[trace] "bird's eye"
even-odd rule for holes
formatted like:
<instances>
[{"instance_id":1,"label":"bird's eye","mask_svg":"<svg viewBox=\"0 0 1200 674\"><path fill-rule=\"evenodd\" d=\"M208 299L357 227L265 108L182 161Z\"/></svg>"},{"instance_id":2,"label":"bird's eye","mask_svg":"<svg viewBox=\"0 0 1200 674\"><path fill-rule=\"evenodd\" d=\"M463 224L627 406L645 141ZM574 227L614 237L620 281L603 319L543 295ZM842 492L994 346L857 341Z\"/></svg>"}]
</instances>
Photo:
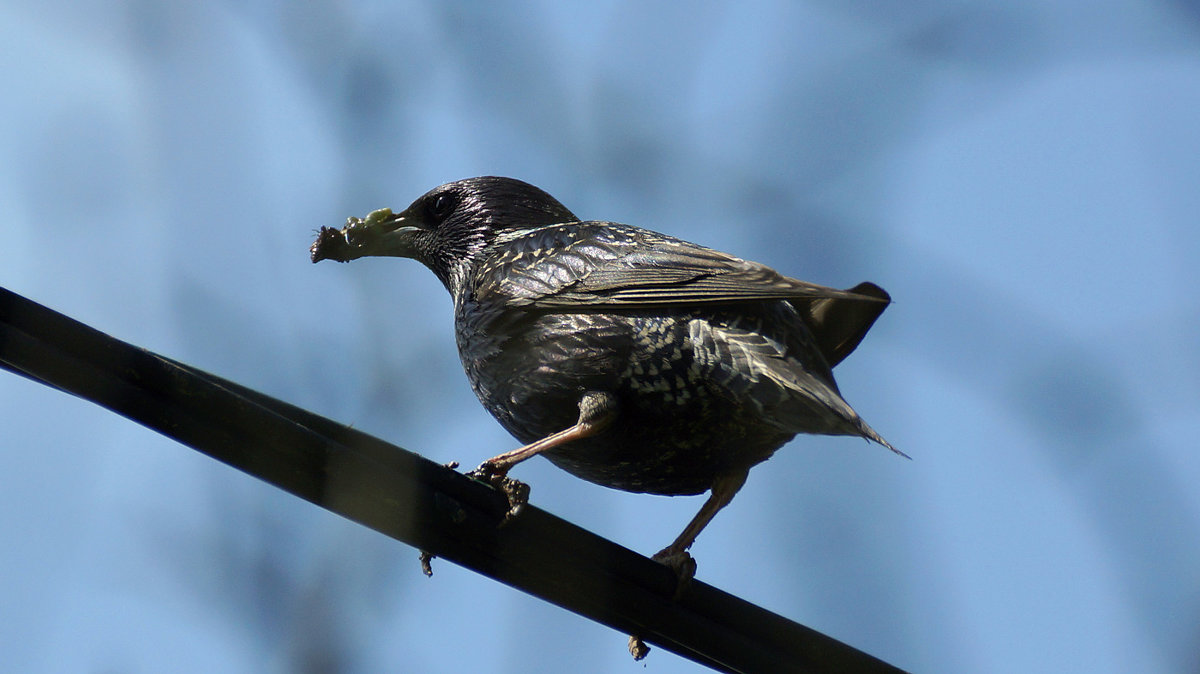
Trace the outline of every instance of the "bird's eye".
<instances>
[{"instance_id":1,"label":"bird's eye","mask_svg":"<svg viewBox=\"0 0 1200 674\"><path fill-rule=\"evenodd\" d=\"M454 206L454 200L450 194L441 194L434 197L428 201L426 207L428 214L432 219L440 221L450 214Z\"/></svg>"}]
</instances>

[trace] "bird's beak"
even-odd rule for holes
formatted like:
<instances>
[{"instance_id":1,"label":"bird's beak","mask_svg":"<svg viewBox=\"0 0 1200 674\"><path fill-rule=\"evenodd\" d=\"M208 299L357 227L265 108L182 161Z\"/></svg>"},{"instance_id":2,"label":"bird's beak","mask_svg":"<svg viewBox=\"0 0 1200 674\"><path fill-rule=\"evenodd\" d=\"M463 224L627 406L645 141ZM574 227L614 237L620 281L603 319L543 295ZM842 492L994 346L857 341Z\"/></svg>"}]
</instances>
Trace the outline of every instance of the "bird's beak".
<instances>
[{"instance_id":1,"label":"bird's beak","mask_svg":"<svg viewBox=\"0 0 1200 674\"><path fill-rule=\"evenodd\" d=\"M365 219L350 217L344 228L322 227L316 240L310 248L311 258L314 263L324 259L330 259L342 262L368 256L415 257L414 236L422 230L412 222L412 216L406 213L394 214L389 208L372 211Z\"/></svg>"}]
</instances>

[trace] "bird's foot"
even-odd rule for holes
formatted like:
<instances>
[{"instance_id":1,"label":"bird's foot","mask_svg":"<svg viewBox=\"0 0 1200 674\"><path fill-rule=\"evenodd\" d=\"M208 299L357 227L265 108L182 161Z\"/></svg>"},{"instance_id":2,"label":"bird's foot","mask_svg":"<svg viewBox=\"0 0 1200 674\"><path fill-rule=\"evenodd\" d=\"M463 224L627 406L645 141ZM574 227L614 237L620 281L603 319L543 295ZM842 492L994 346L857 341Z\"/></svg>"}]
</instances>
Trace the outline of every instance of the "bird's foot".
<instances>
[{"instance_id":1,"label":"bird's foot","mask_svg":"<svg viewBox=\"0 0 1200 674\"><path fill-rule=\"evenodd\" d=\"M432 560L436 558L436 555L422 549L419 556L422 573L427 577L432 577L433 573L432 564ZM459 465L459 461L451 461L442 465L447 468L453 470L457 469Z\"/></svg>"},{"instance_id":2,"label":"bird's foot","mask_svg":"<svg viewBox=\"0 0 1200 674\"><path fill-rule=\"evenodd\" d=\"M697 564L690 554L685 550L677 550L672 547L668 547L653 555L651 559L668 567L675 573L677 580L676 587L672 599L678 602L696 574ZM639 635L630 635L627 649L636 662L645 658L651 650Z\"/></svg>"},{"instance_id":3,"label":"bird's foot","mask_svg":"<svg viewBox=\"0 0 1200 674\"><path fill-rule=\"evenodd\" d=\"M489 461L485 461L477 468L466 475L471 478L489 484L503 493L508 501L508 508L502 521L501 526L518 516L528 501L531 487L524 483L509 477L494 464Z\"/></svg>"},{"instance_id":4,"label":"bird's foot","mask_svg":"<svg viewBox=\"0 0 1200 674\"><path fill-rule=\"evenodd\" d=\"M677 583L672 599L677 602L689 586L697 571L697 564L690 554L684 549L676 549L673 545L660 551L650 558L655 561L661 563L673 570L677 579ZM628 649L635 661L639 661L645 658L651 649L637 634L629 636Z\"/></svg>"},{"instance_id":5,"label":"bird's foot","mask_svg":"<svg viewBox=\"0 0 1200 674\"><path fill-rule=\"evenodd\" d=\"M677 585L673 597L674 601L680 599L694 577L697 569L697 564L693 557L685 550L676 549L668 547L653 555L651 559L667 566L673 570L677 577Z\"/></svg>"}]
</instances>

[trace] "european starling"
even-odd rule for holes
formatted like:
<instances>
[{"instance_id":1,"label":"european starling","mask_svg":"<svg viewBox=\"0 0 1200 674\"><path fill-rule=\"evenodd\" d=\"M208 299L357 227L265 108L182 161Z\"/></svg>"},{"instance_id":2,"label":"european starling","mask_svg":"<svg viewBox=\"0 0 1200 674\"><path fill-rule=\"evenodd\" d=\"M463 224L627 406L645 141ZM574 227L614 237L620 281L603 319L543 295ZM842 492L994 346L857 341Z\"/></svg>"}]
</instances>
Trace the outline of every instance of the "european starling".
<instances>
[{"instance_id":1,"label":"european starling","mask_svg":"<svg viewBox=\"0 0 1200 674\"><path fill-rule=\"evenodd\" d=\"M389 256L416 258L434 272L453 297L457 346L470 384L485 408L525 446L485 461L478 471L496 483L516 464L539 453L575 476L614 489L668 495L712 494L675 541L654 556L687 574L695 568L686 551L707 523L740 490L750 470L799 433L861 436L900 453L864 422L840 395L830 369L853 351L891 299L871 282L842 291L788 278L767 267L653 231L606 221L582 221L546 192L522 181L500 177L478 177L445 184L426 193L399 214L379 209L363 219L350 218L343 229L323 227L311 249L312 260Z\"/></svg>"}]
</instances>

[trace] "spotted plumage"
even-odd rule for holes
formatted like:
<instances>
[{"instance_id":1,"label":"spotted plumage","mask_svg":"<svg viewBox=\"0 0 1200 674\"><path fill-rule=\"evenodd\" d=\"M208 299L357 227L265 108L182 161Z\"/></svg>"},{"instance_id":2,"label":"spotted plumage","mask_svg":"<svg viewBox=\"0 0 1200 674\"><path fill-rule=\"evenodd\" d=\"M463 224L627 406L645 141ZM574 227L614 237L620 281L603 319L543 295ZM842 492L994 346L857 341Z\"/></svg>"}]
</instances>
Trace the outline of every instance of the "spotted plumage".
<instances>
[{"instance_id":1,"label":"spotted plumage","mask_svg":"<svg viewBox=\"0 0 1200 674\"><path fill-rule=\"evenodd\" d=\"M784 277L768 267L652 231L611 222L581 221L544 191L514 179L488 177L462 180L433 189L399 214L380 210L339 230L322 228L311 257L344 261L368 255L410 256L424 263L441 279L453 298L456 341L469 382L482 404L525 446L484 463L492 475L503 475L516 463L538 453L580 478L617 489L670 495L714 492L699 515L660 558L682 555L706 523L739 489L750 467L766 459L798 433L862 436L896 451L842 399L830 370L853 350L890 300L884 290L867 282L845 292Z\"/></svg>"}]
</instances>

